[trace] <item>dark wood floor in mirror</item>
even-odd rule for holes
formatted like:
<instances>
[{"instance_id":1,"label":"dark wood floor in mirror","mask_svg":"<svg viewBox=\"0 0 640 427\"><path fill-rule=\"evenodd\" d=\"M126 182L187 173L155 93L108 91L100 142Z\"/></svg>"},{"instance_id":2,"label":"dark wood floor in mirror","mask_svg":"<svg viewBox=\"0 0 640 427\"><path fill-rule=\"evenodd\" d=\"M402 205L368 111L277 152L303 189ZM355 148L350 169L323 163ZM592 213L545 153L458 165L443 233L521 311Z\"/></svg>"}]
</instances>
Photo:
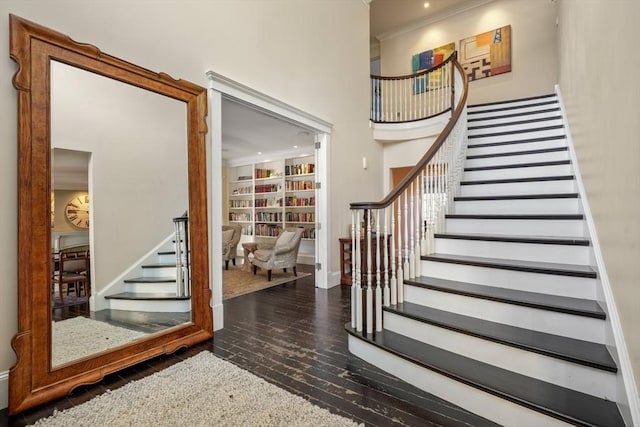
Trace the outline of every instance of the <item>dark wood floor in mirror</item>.
<instances>
[{"instance_id":1,"label":"dark wood floor in mirror","mask_svg":"<svg viewBox=\"0 0 640 427\"><path fill-rule=\"evenodd\" d=\"M301 396L319 406L369 426L456 426L485 425L487 422L457 407L405 384L365 362L349 354L344 324L350 319L350 288L338 286L328 290L315 289L313 275L299 280L235 298L225 301L225 329L215 333L213 340L173 354L156 358L108 376L98 384L80 387L64 398L14 417L8 418L7 409L0 411L0 425L24 426L52 414L54 410L62 410L82 403L106 391L152 374L202 351L210 351L286 390ZM69 307L68 314L74 315L83 309ZM313 272L312 267L300 265L299 271Z\"/></svg>"}]
</instances>

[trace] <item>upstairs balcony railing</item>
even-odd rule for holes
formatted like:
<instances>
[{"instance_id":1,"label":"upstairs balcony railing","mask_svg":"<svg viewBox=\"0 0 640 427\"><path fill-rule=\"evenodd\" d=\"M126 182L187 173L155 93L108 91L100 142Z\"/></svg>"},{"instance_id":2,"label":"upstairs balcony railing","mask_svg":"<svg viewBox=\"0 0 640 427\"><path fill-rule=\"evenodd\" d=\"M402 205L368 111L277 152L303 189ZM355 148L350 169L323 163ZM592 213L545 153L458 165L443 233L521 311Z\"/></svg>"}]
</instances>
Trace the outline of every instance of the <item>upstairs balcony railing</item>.
<instances>
[{"instance_id":1,"label":"upstairs balcony railing","mask_svg":"<svg viewBox=\"0 0 640 427\"><path fill-rule=\"evenodd\" d=\"M388 77L371 75L371 111L370 120L376 123L399 123L420 120L436 116L451 110L454 103L455 84L456 80L454 76L454 62L458 59L455 51L451 56L441 63L427 70L411 75Z\"/></svg>"},{"instance_id":2,"label":"upstairs balcony railing","mask_svg":"<svg viewBox=\"0 0 640 427\"><path fill-rule=\"evenodd\" d=\"M452 209L454 195L459 187L467 144L466 116L467 82L466 77L454 54L448 61L449 65L440 67L442 85L436 89L444 94L438 95L431 91L438 100L439 108L431 111L440 114L455 105L448 123L425 154L397 186L382 201L351 203L352 221L351 229L352 243L351 263L352 279L352 315L351 326L358 332L372 333L383 329L382 307L402 303L404 299L404 280L421 276L421 256L434 253L434 234L445 231L445 215ZM409 102L400 102L404 106L415 105Z\"/></svg>"}]
</instances>

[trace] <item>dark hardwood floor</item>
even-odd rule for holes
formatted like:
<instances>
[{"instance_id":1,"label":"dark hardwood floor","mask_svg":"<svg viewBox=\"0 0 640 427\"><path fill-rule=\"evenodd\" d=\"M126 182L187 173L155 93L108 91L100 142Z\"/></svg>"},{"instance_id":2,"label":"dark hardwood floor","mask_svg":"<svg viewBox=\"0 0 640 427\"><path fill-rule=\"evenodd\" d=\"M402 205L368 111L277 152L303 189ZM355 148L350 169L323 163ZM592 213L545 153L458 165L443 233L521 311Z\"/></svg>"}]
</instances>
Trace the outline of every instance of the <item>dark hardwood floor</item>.
<instances>
[{"instance_id":1,"label":"dark hardwood floor","mask_svg":"<svg viewBox=\"0 0 640 427\"><path fill-rule=\"evenodd\" d=\"M369 426L403 425L408 426L480 426L493 424L442 400L409 386L369 364L349 354L344 326L350 319L350 288L338 286L328 290L314 288L313 275L300 280L225 301L225 328L215 333L214 340L169 355L158 357L109 376L97 384L79 387L65 397L13 417L8 417L6 408L0 412L0 425L15 426L27 425L60 410L80 404L110 389L115 389L129 382L145 377L202 351L210 351L284 389L301 396L319 406ZM312 272L311 267L301 266L299 270ZM71 310L81 311L82 307Z\"/></svg>"}]
</instances>

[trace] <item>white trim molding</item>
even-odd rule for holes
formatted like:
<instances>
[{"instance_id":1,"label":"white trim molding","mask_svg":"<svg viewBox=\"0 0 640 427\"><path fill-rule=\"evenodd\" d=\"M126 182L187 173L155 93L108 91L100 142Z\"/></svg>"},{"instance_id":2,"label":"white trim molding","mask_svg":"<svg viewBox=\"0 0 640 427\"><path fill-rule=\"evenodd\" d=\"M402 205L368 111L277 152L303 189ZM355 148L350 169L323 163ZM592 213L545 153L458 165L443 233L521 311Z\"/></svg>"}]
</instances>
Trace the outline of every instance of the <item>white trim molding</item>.
<instances>
[{"instance_id":1,"label":"white trim molding","mask_svg":"<svg viewBox=\"0 0 640 427\"><path fill-rule=\"evenodd\" d=\"M0 374L0 410L4 409L8 407L8 393L9 375L9 371L2 371Z\"/></svg>"},{"instance_id":2,"label":"white trim molding","mask_svg":"<svg viewBox=\"0 0 640 427\"><path fill-rule=\"evenodd\" d=\"M567 142L577 187L583 206L583 211L594 253L596 266L598 270L610 322L623 384L618 387L626 394L617 398L617 403L622 406L621 411L625 421L631 425L640 426L640 403L637 386L634 378L631 361L628 352L620 320L600 246L593 217L590 208L581 175L563 100L559 85L555 85L555 89L562 115L563 124L565 128ZM631 415L631 420L625 419Z\"/></svg>"},{"instance_id":3,"label":"white trim molding","mask_svg":"<svg viewBox=\"0 0 640 427\"><path fill-rule=\"evenodd\" d=\"M242 104L287 122L308 128L316 133L316 141L320 142L320 148L316 150L316 178L322 185L316 192L318 224L316 237L319 241L319 250L316 254L316 262L321 265L321 269L316 271L315 280L316 287L326 288L331 287L329 268L329 238L330 234L329 213L329 165L330 135L333 128L333 124L284 102L210 70L205 73L209 80L211 152L209 163L211 171L220 170L222 138L221 131L221 103L222 97L234 100ZM222 192L222 179L214 173L209 180L212 186L210 209L212 222L211 233L211 244L214 250L221 245L216 244L217 239L213 232L214 225L222 223L222 206L215 200L220 200ZM212 274L213 306L222 305L221 278L219 279L215 269L219 258L213 251L211 264Z\"/></svg>"}]
</instances>

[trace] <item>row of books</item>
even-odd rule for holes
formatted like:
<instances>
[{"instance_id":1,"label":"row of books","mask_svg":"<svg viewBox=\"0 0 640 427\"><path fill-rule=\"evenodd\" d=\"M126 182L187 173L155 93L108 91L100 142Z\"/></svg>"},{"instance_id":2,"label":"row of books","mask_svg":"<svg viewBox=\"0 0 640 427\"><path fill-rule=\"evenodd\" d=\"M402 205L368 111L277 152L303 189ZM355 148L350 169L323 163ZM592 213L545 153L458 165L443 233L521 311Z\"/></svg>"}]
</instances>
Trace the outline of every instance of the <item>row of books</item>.
<instances>
[{"instance_id":1,"label":"row of books","mask_svg":"<svg viewBox=\"0 0 640 427\"><path fill-rule=\"evenodd\" d=\"M260 199L255 199L255 206L258 207L281 207L282 205L282 198L262 198Z\"/></svg>"},{"instance_id":2,"label":"row of books","mask_svg":"<svg viewBox=\"0 0 640 427\"><path fill-rule=\"evenodd\" d=\"M287 222L311 222L311 223L315 222L315 213L311 212L286 212L285 218Z\"/></svg>"},{"instance_id":3,"label":"row of books","mask_svg":"<svg viewBox=\"0 0 640 427\"><path fill-rule=\"evenodd\" d=\"M265 193L276 192L281 191L282 188L280 184L262 184L260 185L256 185L255 188L255 193Z\"/></svg>"},{"instance_id":4,"label":"row of books","mask_svg":"<svg viewBox=\"0 0 640 427\"><path fill-rule=\"evenodd\" d=\"M242 199L244 200L230 200L230 208L249 208L253 207L253 205L252 200Z\"/></svg>"},{"instance_id":5,"label":"row of books","mask_svg":"<svg viewBox=\"0 0 640 427\"><path fill-rule=\"evenodd\" d=\"M229 212L229 220L232 221L251 221L251 215L248 213Z\"/></svg>"},{"instance_id":6,"label":"row of books","mask_svg":"<svg viewBox=\"0 0 640 427\"><path fill-rule=\"evenodd\" d=\"M314 182L312 181L307 180L303 181L286 181L285 185L285 189L286 191L307 190L313 190L314 188Z\"/></svg>"},{"instance_id":7,"label":"row of books","mask_svg":"<svg viewBox=\"0 0 640 427\"><path fill-rule=\"evenodd\" d=\"M247 194L252 194L253 190L254 189L250 186L246 186L242 187L234 188L232 191L232 195Z\"/></svg>"},{"instance_id":8,"label":"row of books","mask_svg":"<svg viewBox=\"0 0 640 427\"><path fill-rule=\"evenodd\" d=\"M278 173L276 170L272 169L268 169L256 168L255 171L255 175L256 179L260 179L274 177L280 176L281 172Z\"/></svg>"},{"instance_id":9,"label":"row of books","mask_svg":"<svg viewBox=\"0 0 640 427\"><path fill-rule=\"evenodd\" d=\"M302 164L290 165L285 165L285 176L298 175L309 174L314 173L315 165L312 163L306 163Z\"/></svg>"},{"instance_id":10,"label":"row of books","mask_svg":"<svg viewBox=\"0 0 640 427\"><path fill-rule=\"evenodd\" d=\"M255 217L255 221L270 222L282 222L283 218L283 216L282 212L256 212L254 216Z\"/></svg>"},{"instance_id":11,"label":"row of books","mask_svg":"<svg viewBox=\"0 0 640 427\"><path fill-rule=\"evenodd\" d=\"M285 205L293 207L303 207L307 206L311 207L315 206L315 197L302 197L290 196L285 198Z\"/></svg>"}]
</instances>

